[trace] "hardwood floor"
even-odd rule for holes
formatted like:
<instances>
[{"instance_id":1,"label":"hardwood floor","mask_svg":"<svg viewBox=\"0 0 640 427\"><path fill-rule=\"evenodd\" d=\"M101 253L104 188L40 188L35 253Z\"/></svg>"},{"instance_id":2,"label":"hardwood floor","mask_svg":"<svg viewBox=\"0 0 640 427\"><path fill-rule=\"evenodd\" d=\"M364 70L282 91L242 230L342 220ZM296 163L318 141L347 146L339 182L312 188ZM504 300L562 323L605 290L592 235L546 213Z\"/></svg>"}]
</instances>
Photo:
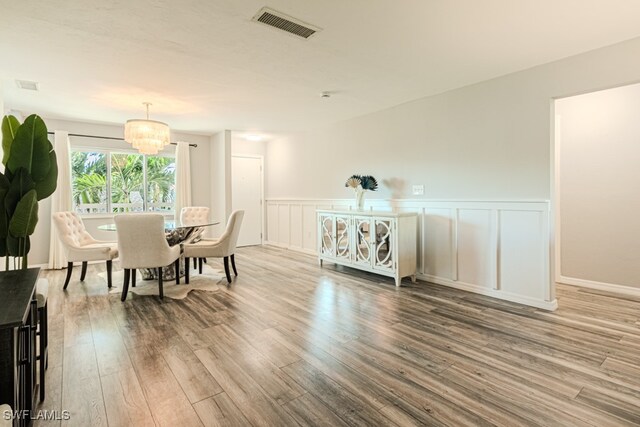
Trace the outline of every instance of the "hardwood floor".
<instances>
[{"instance_id":1,"label":"hardwood floor","mask_svg":"<svg viewBox=\"0 0 640 427\"><path fill-rule=\"evenodd\" d=\"M229 286L222 280L218 292L194 291L182 301L132 295L123 304L117 294L108 295L105 281L96 275L105 268L102 264L91 265L84 284L74 275L66 293L62 291L64 271L44 271L49 280L50 360L47 375L47 398L41 409L70 411L71 419L61 424L79 426L133 426L156 425L179 426L394 425L511 426L522 425L595 426L640 425L640 299L566 286L558 286L560 309L552 313L427 283L404 281L398 290L388 278L328 265L321 269L314 257L268 247L240 248L236 257L240 276ZM37 421L37 425L60 425L60 421Z\"/></svg>"}]
</instances>

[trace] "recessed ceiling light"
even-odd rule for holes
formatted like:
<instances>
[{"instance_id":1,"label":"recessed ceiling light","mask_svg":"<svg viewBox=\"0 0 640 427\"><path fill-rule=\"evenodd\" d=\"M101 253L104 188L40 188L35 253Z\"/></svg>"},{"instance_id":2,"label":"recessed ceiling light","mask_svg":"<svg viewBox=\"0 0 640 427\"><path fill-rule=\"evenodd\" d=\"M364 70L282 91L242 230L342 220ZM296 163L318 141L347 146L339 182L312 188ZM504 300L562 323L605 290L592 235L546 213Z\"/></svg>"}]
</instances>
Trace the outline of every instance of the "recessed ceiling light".
<instances>
[{"instance_id":1,"label":"recessed ceiling light","mask_svg":"<svg viewBox=\"0 0 640 427\"><path fill-rule=\"evenodd\" d=\"M260 141L264 138L260 135L253 134L249 134L244 136L244 138L249 141Z\"/></svg>"},{"instance_id":2,"label":"recessed ceiling light","mask_svg":"<svg viewBox=\"0 0 640 427\"><path fill-rule=\"evenodd\" d=\"M38 82L23 80L16 80L16 83L18 87L25 90L38 91L39 89L39 84Z\"/></svg>"}]
</instances>

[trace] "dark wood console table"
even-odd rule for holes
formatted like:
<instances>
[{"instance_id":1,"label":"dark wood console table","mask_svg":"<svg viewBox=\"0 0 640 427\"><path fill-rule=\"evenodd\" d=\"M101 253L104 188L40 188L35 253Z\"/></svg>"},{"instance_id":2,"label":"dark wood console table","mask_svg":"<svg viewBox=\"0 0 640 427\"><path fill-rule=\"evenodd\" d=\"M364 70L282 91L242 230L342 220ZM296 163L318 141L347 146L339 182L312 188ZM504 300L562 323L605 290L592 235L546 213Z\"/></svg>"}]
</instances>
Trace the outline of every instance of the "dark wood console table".
<instances>
[{"instance_id":1,"label":"dark wood console table","mask_svg":"<svg viewBox=\"0 0 640 427\"><path fill-rule=\"evenodd\" d=\"M0 404L9 404L19 416L14 422L15 426L31 426L31 417L35 408L36 368L36 350L37 304L35 298L36 283L40 271L39 267L30 269L0 272Z\"/></svg>"}]
</instances>

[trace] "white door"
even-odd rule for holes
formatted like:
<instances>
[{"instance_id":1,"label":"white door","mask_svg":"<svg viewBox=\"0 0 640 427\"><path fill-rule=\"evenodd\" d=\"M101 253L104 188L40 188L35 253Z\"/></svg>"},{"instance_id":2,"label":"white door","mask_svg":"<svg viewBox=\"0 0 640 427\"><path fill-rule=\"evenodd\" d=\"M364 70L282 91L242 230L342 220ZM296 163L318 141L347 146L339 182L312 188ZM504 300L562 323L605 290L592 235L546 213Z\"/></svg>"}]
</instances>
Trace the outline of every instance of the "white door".
<instances>
[{"instance_id":1,"label":"white door","mask_svg":"<svg viewBox=\"0 0 640 427\"><path fill-rule=\"evenodd\" d=\"M262 158L256 157L232 156L232 210L245 210L244 217L238 241L238 246L260 245L262 242L262 226L263 222L262 215L263 190L262 175Z\"/></svg>"}]
</instances>

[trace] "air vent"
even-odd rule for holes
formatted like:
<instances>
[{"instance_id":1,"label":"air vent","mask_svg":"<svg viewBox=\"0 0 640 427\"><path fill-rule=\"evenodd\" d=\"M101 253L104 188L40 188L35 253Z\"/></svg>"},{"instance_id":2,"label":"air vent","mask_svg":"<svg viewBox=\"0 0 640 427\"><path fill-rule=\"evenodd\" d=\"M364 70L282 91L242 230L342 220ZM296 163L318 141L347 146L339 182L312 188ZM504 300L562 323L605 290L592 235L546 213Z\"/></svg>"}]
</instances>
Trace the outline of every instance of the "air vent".
<instances>
[{"instance_id":1,"label":"air vent","mask_svg":"<svg viewBox=\"0 0 640 427\"><path fill-rule=\"evenodd\" d=\"M16 83L18 87L22 89L34 91L38 91L39 89L38 83L33 81L21 80L16 80Z\"/></svg>"},{"instance_id":2,"label":"air vent","mask_svg":"<svg viewBox=\"0 0 640 427\"><path fill-rule=\"evenodd\" d=\"M306 39L310 37L317 32L321 29L308 24L282 13L264 6L253 18L252 20L278 29Z\"/></svg>"}]
</instances>

